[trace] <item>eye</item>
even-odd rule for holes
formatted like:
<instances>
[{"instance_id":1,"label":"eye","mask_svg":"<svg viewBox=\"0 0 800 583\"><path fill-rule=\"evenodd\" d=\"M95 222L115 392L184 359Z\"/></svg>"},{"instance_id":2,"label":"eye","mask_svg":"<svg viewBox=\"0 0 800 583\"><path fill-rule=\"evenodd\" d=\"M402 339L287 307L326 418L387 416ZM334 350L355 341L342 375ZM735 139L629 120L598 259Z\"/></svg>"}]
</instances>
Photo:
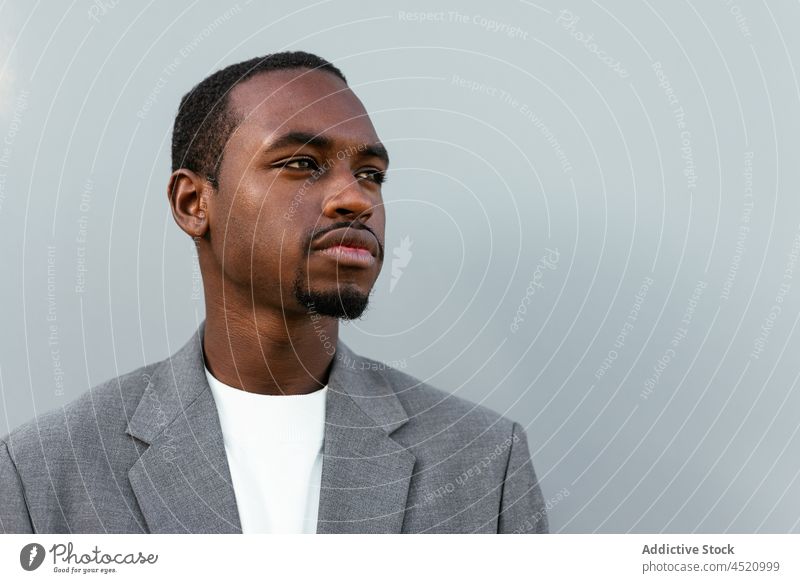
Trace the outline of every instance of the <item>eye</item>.
<instances>
[{"instance_id":1,"label":"eye","mask_svg":"<svg viewBox=\"0 0 800 583\"><path fill-rule=\"evenodd\" d=\"M287 160L276 165L275 166L300 170L317 170L318 166L315 160L311 158L304 157L302 158L296 158Z\"/></svg>"},{"instance_id":2,"label":"eye","mask_svg":"<svg viewBox=\"0 0 800 583\"><path fill-rule=\"evenodd\" d=\"M370 180L380 185L381 184L385 183L387 179L385 171L379 170L374 168L368 168L360 171L355 175L359 180L364 179Z\"/></svg>"}]
</instances>

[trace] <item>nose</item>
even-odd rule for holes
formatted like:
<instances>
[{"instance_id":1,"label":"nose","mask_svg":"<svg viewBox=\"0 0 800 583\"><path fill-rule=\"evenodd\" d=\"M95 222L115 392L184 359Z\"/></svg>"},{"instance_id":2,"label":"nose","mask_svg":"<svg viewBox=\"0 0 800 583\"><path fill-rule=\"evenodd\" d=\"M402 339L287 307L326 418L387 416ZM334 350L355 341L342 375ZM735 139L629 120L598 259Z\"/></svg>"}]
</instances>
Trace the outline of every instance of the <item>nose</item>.
<instances>
[{"instance_id":1,"label":"nose","mask_svg":"<svg viewBox=\"0 0 800 583\"><path fill-rule=\"evenodd\" d=\"M372 216L375 206L374 196L367 192L361 183L344 164L337 164L330 173L334 175L327 185L329 191L325 197L322 210L326 217L333 219L345 218L349 220L358 220L365 223ZM341 166L337 170L336 166Z\"/></svg>"}]
</instances>

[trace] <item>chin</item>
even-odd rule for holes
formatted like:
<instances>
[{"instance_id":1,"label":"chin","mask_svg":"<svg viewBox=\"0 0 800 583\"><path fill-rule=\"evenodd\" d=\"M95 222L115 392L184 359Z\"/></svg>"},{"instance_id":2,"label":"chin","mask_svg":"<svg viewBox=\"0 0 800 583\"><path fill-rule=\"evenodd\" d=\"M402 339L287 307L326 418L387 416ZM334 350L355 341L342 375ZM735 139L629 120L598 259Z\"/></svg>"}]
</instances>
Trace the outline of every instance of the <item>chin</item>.
<instances>
[{"instance_id":1,"label":"chin","mask_svg":"<svg viewBox=\"0 0 800 583\"><path fill-rule=\"evenodd\" d=\"M361 286L354 284L346 284L328 289L303 289L297 280L295 284L294 294L299 303L310 311L325 316L348 320L359 319L364 313L368 306L371 289L364 290Z\"/></svg>"}]
</instances>

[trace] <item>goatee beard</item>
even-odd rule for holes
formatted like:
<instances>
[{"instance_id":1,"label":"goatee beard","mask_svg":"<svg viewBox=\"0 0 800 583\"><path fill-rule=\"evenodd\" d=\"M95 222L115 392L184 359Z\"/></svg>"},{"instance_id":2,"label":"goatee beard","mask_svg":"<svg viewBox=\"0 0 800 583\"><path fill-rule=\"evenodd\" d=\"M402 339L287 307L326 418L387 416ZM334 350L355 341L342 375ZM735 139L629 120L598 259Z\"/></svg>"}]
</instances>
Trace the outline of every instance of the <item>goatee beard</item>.
<instances>
[{"instance_id":1,"label":"goatee beard","mask_svg":"<svg viewBox=\"0 0 800 583\"><path fill-rule=\"evenodd\" d=\"M303 287L303 276L298 273L293 285L295 297L299 303L308 309L321 315L347 320L353 320L362 316L368 306L369 294L365 294L350 288L341 289L334 292L326 292L308 289Z\"/></svg>"}]
</instances>

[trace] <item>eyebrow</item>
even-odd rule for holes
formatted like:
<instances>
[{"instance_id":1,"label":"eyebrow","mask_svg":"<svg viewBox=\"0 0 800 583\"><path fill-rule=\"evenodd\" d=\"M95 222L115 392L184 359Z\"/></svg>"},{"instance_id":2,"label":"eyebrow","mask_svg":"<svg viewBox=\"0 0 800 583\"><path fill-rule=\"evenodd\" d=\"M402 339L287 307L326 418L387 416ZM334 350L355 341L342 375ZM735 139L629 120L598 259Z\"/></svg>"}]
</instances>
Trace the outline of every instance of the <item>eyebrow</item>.
<instances>
[{"instance_id":1,"label":"eyebrow","mask_svg":"<svg viewBox=\"0 0 800 583\"><path fill-rule=\"evenodd\" d=\"M294 130L281 135L269 143L265 149L267 151L293 146L301 147L306 145L315 147L319 149L332 149L334 144L331 138L313 133ZM366 157L369 156L375 157L383 161L385 165L389 166L389 157L387 149L380 143L360 145L357 149L357 155Z\"/></svg>"}]
</instances>

